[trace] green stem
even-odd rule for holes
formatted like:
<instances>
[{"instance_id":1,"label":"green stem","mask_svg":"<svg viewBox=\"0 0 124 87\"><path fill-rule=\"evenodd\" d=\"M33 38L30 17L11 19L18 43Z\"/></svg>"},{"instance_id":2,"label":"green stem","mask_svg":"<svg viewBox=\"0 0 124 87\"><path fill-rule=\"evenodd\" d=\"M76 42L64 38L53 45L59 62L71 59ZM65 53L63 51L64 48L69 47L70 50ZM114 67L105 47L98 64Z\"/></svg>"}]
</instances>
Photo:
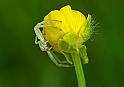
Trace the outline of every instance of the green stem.
<instances>
[{"instance_id":1,"label":"green stem","mask_svg":"<svg viewBox=\"0 0 124 87\"><path fill-rule=\"evenodd\" d=\"M79 87L86 87L85 79L82 65L79 54L72 54L71 53L74 64L75 69L77 77Z\"/></svg>"}]
</instances>

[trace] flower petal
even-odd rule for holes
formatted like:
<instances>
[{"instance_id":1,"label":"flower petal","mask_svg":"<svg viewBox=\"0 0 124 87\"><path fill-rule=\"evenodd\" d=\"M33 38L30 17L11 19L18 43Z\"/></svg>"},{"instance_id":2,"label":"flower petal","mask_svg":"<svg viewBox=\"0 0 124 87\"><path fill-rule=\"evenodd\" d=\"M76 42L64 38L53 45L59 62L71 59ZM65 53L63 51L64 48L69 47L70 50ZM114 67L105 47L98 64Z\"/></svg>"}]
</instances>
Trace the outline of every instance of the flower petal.
<instances>
[{"instance_id":1,"label":"flower petal","mask_svg":"<svg viewBox=\"0 0 124 87\"><path fill-rule=\"evenodd\" d=\"M47 40L53 43L57 43L58 39L62 36L63 36L63 32L61 32L61 28L62 24L59 22L63 20L63 14L62 14L57 10L53 10L55 11L51 11L48 15L45 16L44 20L48 20L49 21L45 24L48 25L53 25L51 26L44 27L42 32L44 36L46 39ZM58 15L61 17L56 16Z\"/></svg>"},{"instance_id":2,"label":"flower petal","mask_svg":"<svg viewBox=\"0 0 124 87\"><path fill-rule=\"evenodd\" d=\"M52 11L47 15L44 17L44 20L48 20L49 21L44 24L45 25L51 25L49 26L44 27L42 32L44 37L45 37L45 39L49 42L52 47L56 47L54 49L58 50L56 46L54 45L57 44L58 40L63 37L63 36L66 32L70 31L66 24L64 16L65 15L61 14L63 13L57 10L53 10L55 11Z\"/></svg>"},{"instance_id":3,"label":"flower petal","mask_svg":"<svg viewBox=\"0 0 124 87\"><path fill-rule=\"evenodd\" d=\"M84 15L80 12L75 10L71 10L71 8L68 4L67 6L65 6L59 10L64 14L65 18L65 21L66 19L67 24L69 27L71 29L77 33L82 25L85 23L86 19Z\"/></svg>"},{"instance_id":4,"label":"flower petal","mask_svg":"<svg viewBox=\"0 0 124 87\"><path fill-rule=\"evenodd\" d=\"M48 15L45 16L44 20L49 20L49 24L48 22L47 24L55 25L53 26L60 28L63 32L64 33L69 32L67 31L71 31L70 30L67 25L65 19L65 18L62 12L61 12L57 10L53 10L55 11L51 11Z\"/></svg>"}]
</instances>

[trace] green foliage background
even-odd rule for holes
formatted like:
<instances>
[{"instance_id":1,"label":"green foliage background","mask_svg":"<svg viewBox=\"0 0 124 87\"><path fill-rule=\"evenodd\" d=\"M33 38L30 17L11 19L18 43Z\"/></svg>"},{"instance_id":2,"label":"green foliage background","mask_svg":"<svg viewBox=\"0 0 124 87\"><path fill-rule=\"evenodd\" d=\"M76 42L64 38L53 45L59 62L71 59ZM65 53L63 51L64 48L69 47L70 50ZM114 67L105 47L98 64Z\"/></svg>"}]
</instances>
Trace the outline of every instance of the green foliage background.
<instances>
[{"instance_id":1,"label":"green foliage background","mask_svg":"<svg viewBox=\"0 0 124 87\"><path fill-rule=\"evenodd\" d=\"M90 61L88 65L83 65L87 84L87 87L124 87L124 80L123 82L124 74L124 39L123 41L124 33L124 12L123 5L124 1L120 0L0 0L0 87L77 87L77 82L74 67L70 68L61 68L56 66L49 58L46 52L42 52L37 45L34 44L35 34L33 28L38 22L42 21L43 17L52 10L59 9L64 6L69 4L74 9L81 11L85 16L89 13L95 18L98 23L99 21L99 26L96 30L100 30L90 38L94 38L85 43L88 49L87 51Z\"/></svg>"}]
</instances>

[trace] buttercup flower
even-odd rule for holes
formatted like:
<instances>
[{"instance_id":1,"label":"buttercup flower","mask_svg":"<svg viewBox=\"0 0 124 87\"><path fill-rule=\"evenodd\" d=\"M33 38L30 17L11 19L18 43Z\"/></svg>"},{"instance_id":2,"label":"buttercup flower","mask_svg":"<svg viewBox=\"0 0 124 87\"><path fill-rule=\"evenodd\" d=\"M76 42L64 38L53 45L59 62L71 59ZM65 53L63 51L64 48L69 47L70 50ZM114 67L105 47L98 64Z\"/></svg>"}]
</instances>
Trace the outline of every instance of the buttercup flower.
<instances>
[{"instance_id":1,"label":"buttercup flower","mask_svg":"<svg viewBox=\"0 0 124 87\"><path fill-rule=\"evenodd\" d=\"M44 21L48 21L43 24L43 25L47 25L43 27L43 29L42 33L45 38L54 50L58 52L63 54L66 58L67 61L71 64L73 63L71 58L70 57L71 53L80 54L81 59L82 57L82 61L84 64L88 63L88 59L86 51L86 46L82 44L85 42L90 38L91 32L91 16L89 13L87 19L81 12L74 10L73 11L69 5L68 5L63 7L59 10L54 10L49 13L44 17Z\"/></svg>"},{"instance_id":2,"label":"buttercup flower","mask_svg":"<svg viewBox=\"0 0 124 87\"><path fill-rule=\"evenodd\" d=\"M39 44L40 49L43 51L47 51L48 54L50 58L57 66L64 67L70 67L73 65L74 65L77 76L78 83L79 87L86 87L85 79L84 77L83 68L81 62L81 61L85 64L89 63L88 62L88 59L86 50L87 50L85 45L84 44L90 37L92 33L92 28L95 27L90 25L92 25L91 20L91 16L89 13L87 19L81 12L74 10L73 11L69 5L63 7L59 10L54 10L49 13L45 16L43 21L39 23L34 27L34 30L36 34L35 44ZM51 52L51 48L52 48L59 53L63 54L66 58L67 61L60 61L53 52L52 50ZM40 28L44 28L43 29L41 33ZM69 65L65 63L70 63Z\"/></svg>"}]
</instances>

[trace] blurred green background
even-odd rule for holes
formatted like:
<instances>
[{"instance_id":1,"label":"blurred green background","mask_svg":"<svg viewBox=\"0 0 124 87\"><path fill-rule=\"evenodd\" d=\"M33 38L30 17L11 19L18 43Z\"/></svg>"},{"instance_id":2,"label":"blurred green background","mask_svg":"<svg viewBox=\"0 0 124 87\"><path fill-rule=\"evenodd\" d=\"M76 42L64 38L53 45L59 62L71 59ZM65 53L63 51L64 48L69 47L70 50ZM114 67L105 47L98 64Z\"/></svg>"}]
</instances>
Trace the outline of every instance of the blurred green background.
<instances>
[{"instance_id":1,"label":"blurred green background","mask_svg":"<svg viewBox=\"0 0 124 87\"><path fill-rule=\"evenodd\" d=\"M124 11L123 0L0 0L0 87L78 87L75 72L74 67L70 68L61 68L56 66L49 58L46 52L42 52L37 45L34 44L35 34L33 28L38 22L42 21L43 17L52 10L59 9L64 6L69 4L74 9L81 11L86 17L89 12L94 17L99 24L99 27L95 30L97 34L93 35L90 40L85 43L88 49L88 56L90 60L89 64L83 65L87 84L87 87L124 87L124 47L124 39L123 41L124 33Z\"/></svg>"}]
</instances>

